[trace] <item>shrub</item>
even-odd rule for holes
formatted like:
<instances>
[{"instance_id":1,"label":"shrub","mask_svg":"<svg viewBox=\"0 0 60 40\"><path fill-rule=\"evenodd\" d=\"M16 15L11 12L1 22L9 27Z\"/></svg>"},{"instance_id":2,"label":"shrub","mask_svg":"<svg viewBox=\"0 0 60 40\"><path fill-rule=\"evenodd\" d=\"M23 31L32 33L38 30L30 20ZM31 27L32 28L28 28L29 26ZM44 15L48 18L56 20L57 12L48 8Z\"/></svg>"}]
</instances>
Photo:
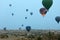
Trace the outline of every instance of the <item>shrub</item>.
<instances>
[{"instance_id":1,"label":"shrub","mask_svg":"<svg viewBox=\"0 0 60 40\"><path fill-rule=\"evenodd\" d=\"M2 34L1 33L0 38L8 38L8 35L6 34Z\"/></svg>"},{"instance_id":2,"label":"shrub","mask_svg":"<svg viewBox=\"0 0 60 40\"><path fill-rule=\"evenodd\" d=\"M42 40L42 38L40 36L36 39L38 40Z\"/></svg>"}]
</instances>

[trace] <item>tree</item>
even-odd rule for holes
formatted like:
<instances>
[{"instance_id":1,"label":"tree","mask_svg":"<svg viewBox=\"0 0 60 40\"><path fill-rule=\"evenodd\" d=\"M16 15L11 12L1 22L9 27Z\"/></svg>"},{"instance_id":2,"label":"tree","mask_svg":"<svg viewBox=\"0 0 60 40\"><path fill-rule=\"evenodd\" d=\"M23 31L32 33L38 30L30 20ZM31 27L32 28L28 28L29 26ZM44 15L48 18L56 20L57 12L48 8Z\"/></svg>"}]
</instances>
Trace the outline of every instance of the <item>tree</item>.
<instances>
[{"instance_id":1,"label":"tree","mask_svg":"<svg viewBox=\"0 0 60 40\"><path fill-rule=\"evenodd\" d=\"M36 39L38 40L42 40L42 38L40 36Z\"/></svg>"},{"instance_id":2,"label":"tree","mask_svg":"<svg viewBox=\"0 0 60 40\"><path fill-rule=\"evenodd\" d=\"M48 34L48 36L49 40L51 40L53 37L54 33L53 33L49 31Z\"/></svg>"},{"instance_id":3,"label":"tree","mask_svg":"<svg viewBox=\"0 0 60 40\"><path fill-rule=\"evenodd\" d=\"M60 35L58 35L58 40L60 40Z\"/></svg>"}]
</instances>

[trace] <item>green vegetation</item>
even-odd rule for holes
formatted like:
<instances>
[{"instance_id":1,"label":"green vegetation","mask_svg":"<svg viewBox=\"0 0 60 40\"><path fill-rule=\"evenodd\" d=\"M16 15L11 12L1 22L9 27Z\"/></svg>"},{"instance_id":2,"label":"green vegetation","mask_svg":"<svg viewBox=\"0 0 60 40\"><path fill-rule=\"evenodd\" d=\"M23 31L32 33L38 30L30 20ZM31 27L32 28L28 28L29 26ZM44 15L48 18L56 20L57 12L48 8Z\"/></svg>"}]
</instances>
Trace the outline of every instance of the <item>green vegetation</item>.
<instances>
[{"instance_id":1,"label":"green vegetation","mask_svg":"<svg viewBox=\"0 0 60 40\"><path fill-rule=\"evenodd\" d=\"M1 39L6 38L8 38L8 35L6 34L1 34L0 37Z\"/></svg>"},{"instance_id":2,"label":"green vegetation","mask_svg":"<svg viewBox=\"0 0 60 40\"><path fill-rule=\"evenodd\" d=\"M55 32L49 31L35 31L37 30L33 31L31 31L30 30L29 35L26 34L29 33L24 30L22 31L18 30L20 31L16 30L18 31L14 30L16 31L10 30L11 31L7 30L6 31L2 30L4 31L0 31L0 40L60 40L60 32L56 31Z\"/></svg>"}]
</instances>

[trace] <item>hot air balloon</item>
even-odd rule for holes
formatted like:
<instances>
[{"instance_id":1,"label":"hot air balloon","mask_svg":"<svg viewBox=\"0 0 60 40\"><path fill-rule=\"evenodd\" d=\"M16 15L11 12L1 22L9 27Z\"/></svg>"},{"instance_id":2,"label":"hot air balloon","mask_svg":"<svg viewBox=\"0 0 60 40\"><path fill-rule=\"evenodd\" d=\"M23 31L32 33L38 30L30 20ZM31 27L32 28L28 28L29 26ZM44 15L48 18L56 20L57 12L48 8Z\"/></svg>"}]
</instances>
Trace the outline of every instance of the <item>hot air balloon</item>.
<instances>
[{"instance_id":1,"label":"hot air balloon","mask_svg":"<svg viewBox=\"0 0 60 40\"><path fill-rule=\"evenodd\" d=\"M26 29L29 33L31 29L31 26L26 26Z\"/></svg>"},{"instance_id":2,"label":"hot air balloon","mask_svg":"<svg viewBox=\"0 0 60 40\"><path fill-rule=\"evenodd\" d=\"M7 30L5 26L3 29L5 32Z\"/></svg>"},{"instance_id":3,"label":"hot air balloon","mask_svg":"<svg viewBox=\"0 0 60 40\"><path fill-rule=\"evenodd\" d=\"M58 24L60 21L60 16L57 16L55 19Z\"/></svg>"},{"instance_id":4,"label":"hot air balloon","mask_svg":"<svg viewBox=\"0 0 60 40\"><path fill-rule=\"evenodd\" d=\"M47 9L45 8L41 8L39 11L42 16L45 16L47 12Z\"/></svg>"},{"instance_id":5,"label":"hot air balloon","mask_svg":"<svg viewBox=\"0 0 60 40\"><path fill-rule=\"evenodd\" d=\"M53 0L43 0L42 3L44 7L48 10L49 10L49 9L52 5L53 4Z\"/></svg>"},{"instance_id":6,"label":"hot air balloon","mask_svg":"<svg viewBox=\"0 0 60 40\"><path fill-rule=\"evenodd\" d=\"M24 18L27 19L27 17Z\"/></svg>"},{"instance_id":7,"label":"hot air balloon","mask_svg":"<svg viewBox=\"0 0 60 40\"><path fill-rule=\"evenodd\" d=\"M30 15L33 15L33 12L30 12Z\"/></svg>"},{"instance_id":8,"label":"hot air balloon","mask_svg":"<svg viewBox=\"0 0 60 40\"><path fill-rule=\"evenodd\" d=\"M28 12L28 9L26 9L26 12Z\"/></svg>"},{"instance_id":9,"label":"hot air balloon","mask_svg":"<svg viewBox=\"0 0 60 40\"><path fill-rule=\"evenodd\" d=\"M9 4L10 8L12 5L13 4Z\"/></svg>"},{"instance_id":10,"label":"hot air balloon","mask_svg":"<svg viewBox=\"0 0 60 40\"><path fill-rule=\"evenodd\" d=\"M14 14L15 13L12 13L12 17Z\"/></svg>"},{"instance_id":11,"label":"hot air balloon","mask_svg":"<svg viewBox=\"0 0 60 40\"><path fill-rule=\"evenodd\" d=\"M23 27L25 25L22 24L21 26Z\"/></svg>"}]
</instances>

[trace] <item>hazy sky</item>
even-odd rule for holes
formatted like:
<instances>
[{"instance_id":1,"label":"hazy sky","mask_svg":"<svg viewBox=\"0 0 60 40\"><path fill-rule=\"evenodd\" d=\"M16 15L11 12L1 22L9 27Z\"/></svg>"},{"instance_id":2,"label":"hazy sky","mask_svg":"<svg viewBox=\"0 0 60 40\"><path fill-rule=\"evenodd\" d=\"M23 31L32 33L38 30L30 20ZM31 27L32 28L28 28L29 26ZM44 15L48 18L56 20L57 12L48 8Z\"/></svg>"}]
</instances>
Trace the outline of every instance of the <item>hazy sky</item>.
<instances>
[{"instance_id":1,"label":"hazy sky","mask_svg":"<svg viewBox=\"0 0 60 40\"><path fill-rule=\"evenodd\" d=\"M21 27L24 29L25 29L25 27L29 25L30 27L31 25L32 29L60 29L60 24L59 24L55 21L55 17L58 16L60 16L60 0L53 0L53 5L52 6L47 13L45 17L44 17L39 13L39 9L43 7L42 2L42 0L0 0L0 29L4 29L2 28L7 27L7 29L19 29L17 28ZM31 17L30 12L33 12L33 14ZM10 6L9 8L9 4L12 4L11 8ZM28 13L27 11L26 13L26 9L29 9ZM11 13L14 13L14 16L11 15ZM21 25L23 24L24 26L23 27ZM27 17L27 19L24 18Z\"/></svg>"}]
</instances>

